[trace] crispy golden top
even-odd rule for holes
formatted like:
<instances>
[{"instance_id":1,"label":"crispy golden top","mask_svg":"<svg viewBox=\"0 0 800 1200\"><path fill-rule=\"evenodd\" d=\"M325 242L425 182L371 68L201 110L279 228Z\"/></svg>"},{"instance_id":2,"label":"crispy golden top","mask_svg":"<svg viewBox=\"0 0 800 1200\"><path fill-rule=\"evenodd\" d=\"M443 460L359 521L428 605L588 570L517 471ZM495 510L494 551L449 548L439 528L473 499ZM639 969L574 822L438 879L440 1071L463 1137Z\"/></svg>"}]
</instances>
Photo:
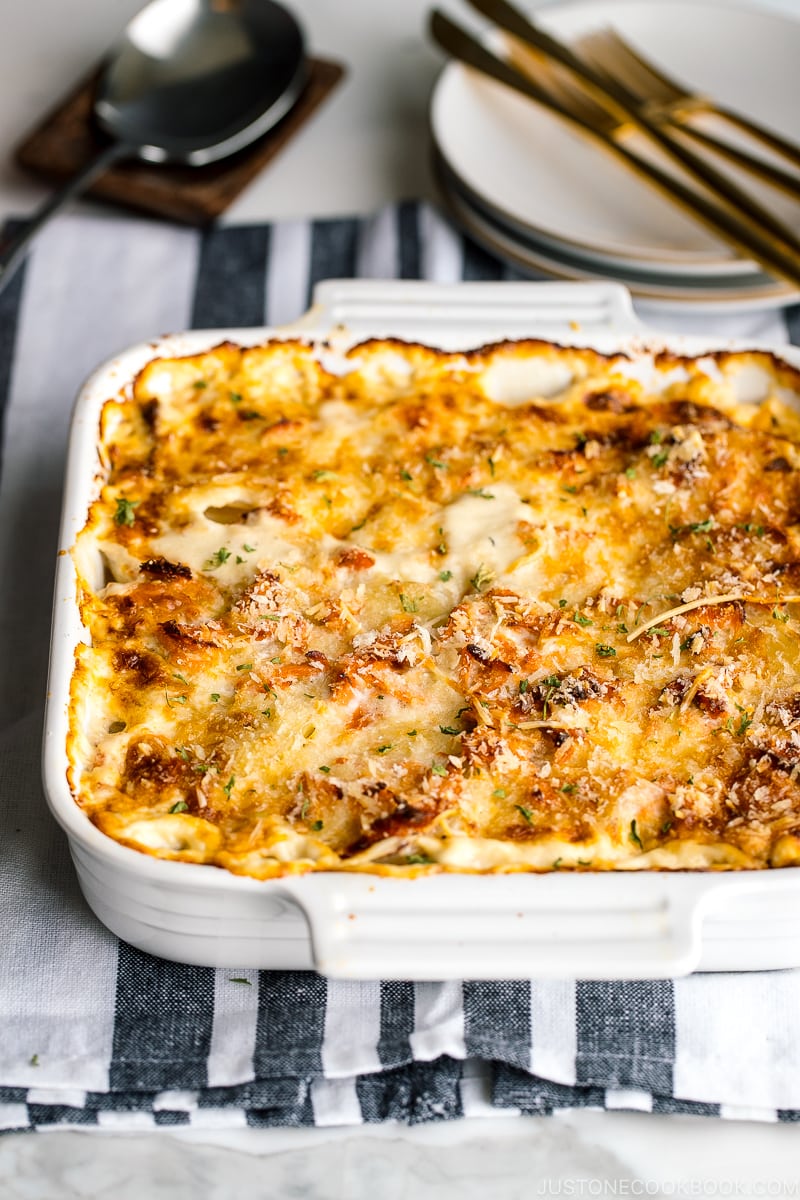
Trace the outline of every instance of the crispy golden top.
<instances>
[{"instance_id":1,"label":"crispy golden top","mask_svg":"<svg viewBox=\"0 0 800 1200\"><path fill-rule=\"evenodd\" d=\"M229 344L193 358L152 361L127 394L105 404L100 446L107 477L75 549L89 645L79 647L72 691L70 778L77 801L108 835L155 856L213 863L257 878L312 868L380 871L748 867L800 863L800 608L800 422L786 402L798 385L793 371L763 355L721 355L699 362L661 357L647 370L625 360L530 341L456 355L385 341L354 348L343 370L327 370L307 346L278 342L247 351ZM767 396L759 406L736 399L755 379Z\"/></svg>"}]
</instances>

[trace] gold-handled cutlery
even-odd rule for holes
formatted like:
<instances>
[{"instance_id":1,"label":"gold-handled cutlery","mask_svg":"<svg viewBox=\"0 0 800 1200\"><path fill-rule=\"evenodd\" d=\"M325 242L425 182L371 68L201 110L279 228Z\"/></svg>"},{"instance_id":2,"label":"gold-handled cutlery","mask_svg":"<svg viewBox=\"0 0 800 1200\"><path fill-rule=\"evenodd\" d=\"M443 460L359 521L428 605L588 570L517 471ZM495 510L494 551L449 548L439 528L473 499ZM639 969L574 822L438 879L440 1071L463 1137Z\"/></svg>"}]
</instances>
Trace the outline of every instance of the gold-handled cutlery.
<instances>
[{"instance_id":1,"label":"gold-handled cutlery","mask_svg":"<svg viewBox=\"0 0 800 1200\"><path fill-rule=\"evenodd\" d=\"M608 110L617 120L616 127L605 131L614 139L627 122L632 122L680 166L717 196L737 210L739 215L745 214L763 231L768 232L781 244L800 256L800 237L729 177L717 170L709 160L693 152L680 137L672 134L651 118L647 110L618 78L610 79L582 59L568 46L539 28L508 0L467 0L470 5L505 31L520 39L523 44L564 68L574 76L600 106Z\"/></svg>"},{"instance_id":2,"label":"gold-handled cutlery","mask_svg":"<svg viewBox=\"0 0 800 1200\"><path fill-rule=\"evenodd\" d=\"M512 62L495 55L477 39L440 11L433 10L430 23L431 34L442 49L465 64L519 92L554 113L611 152L630 169L699 220L713 233L735 247L738 252L761 263L769 272L788 281L795 287L800 286L800 255L791 243L780 241L761 228L757 220L731 206L719 204L636 152L614 137L621 119L561 74L556 82L555 72L544 67L533 77L529 68L523 72ZM571 56L571 52L556 41L557 46Z\"/></svg>"}]
</instances>

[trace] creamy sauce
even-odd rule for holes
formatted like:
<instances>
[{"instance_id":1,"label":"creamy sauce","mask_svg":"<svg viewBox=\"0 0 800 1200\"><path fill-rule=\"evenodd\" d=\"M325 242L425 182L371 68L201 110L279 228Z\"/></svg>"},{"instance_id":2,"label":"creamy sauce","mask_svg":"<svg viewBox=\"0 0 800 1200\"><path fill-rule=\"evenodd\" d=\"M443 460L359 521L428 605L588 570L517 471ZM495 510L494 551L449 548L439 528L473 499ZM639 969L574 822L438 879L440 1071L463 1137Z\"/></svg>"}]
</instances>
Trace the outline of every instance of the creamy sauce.
<instances>
[{"instance_id":1,"label":"creamy sauce","mask_svg":"<svg viewBox=\"0 0 800 1200\"><path fill-rule=\"evenodd\" d=\"M479 494L468 494L460 497L442 511L441 524L448 550L447 566L464 581L472 577L483 567L494 579L505 572L526 552L518 532L518 523L530 520L530 510L513 487L507 484L500 483L484 490Z\"/></svg>"}]
</instances>

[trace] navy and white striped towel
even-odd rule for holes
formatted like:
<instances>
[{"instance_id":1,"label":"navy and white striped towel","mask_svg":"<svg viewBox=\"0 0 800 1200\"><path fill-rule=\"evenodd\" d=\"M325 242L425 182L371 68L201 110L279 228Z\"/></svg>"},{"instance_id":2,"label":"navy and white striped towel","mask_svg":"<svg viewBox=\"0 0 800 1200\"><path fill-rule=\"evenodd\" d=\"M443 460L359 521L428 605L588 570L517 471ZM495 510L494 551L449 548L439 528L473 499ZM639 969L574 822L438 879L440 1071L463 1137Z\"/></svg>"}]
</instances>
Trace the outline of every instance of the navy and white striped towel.
<instances>
[{"instance_id":1,"label":"navy and white striped towel","mask_svg":"<svg viewBox=\"0 0 800 1200\"><path fill-rule=\"evenodd\" d=\"M800 970L737 976L700 976L673 982L330 983L310 972L216 971L164 963L120 943L96 922L80 898L62 835L45 812L38 765L54 555L70 404L88 371L118 349L170 329L285 323L305 310L313 283L328 276L418 277L443 281L510 278L514 273L462 238L431 209L407 204L363 220L294 221L278 225L222 229L206 234L131 219L61 218L42 235L23 273L0 298L0 407L5 409L0 505L0 797L0 1128L93 1126L128 1130L185 1124L200 1126L342 1124L399 1119L411 1121L584 1106L791 1120L800 1118ZM800 341L800 310L680 321L685 329Z\"/></svg>"}]
</instances>

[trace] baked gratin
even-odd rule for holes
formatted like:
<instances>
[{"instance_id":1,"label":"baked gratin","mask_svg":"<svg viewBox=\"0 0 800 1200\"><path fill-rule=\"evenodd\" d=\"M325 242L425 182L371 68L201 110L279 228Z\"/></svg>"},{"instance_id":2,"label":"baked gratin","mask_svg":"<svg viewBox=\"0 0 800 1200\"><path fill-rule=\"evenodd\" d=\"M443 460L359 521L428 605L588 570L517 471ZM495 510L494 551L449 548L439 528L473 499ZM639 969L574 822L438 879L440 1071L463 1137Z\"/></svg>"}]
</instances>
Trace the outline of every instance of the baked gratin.
<instances>
[{"instance_id":1,"label":"baked gratin","mask_svg":"<svg viewBox=\"0 0 800 1200\"><path fill-rule=\"evenodd\" d=\"M363 343L335 360L302 343L276 341L253 349L227 344L193 357L154 360L101 413L102 485L74 551L87 644L79 645L71 692L70 783L77 802L104 834L150 855L218 866L258 878L315 870L354 870L403 875L447 871L752 868L800 865L800 421L792 407L798 373L765 353L717 354L695 361L657 353L646 361L535 342L508 343L459 354L391 341ZM760 403L743 402L757 385Z\"/></svg>"}]
</instances>

